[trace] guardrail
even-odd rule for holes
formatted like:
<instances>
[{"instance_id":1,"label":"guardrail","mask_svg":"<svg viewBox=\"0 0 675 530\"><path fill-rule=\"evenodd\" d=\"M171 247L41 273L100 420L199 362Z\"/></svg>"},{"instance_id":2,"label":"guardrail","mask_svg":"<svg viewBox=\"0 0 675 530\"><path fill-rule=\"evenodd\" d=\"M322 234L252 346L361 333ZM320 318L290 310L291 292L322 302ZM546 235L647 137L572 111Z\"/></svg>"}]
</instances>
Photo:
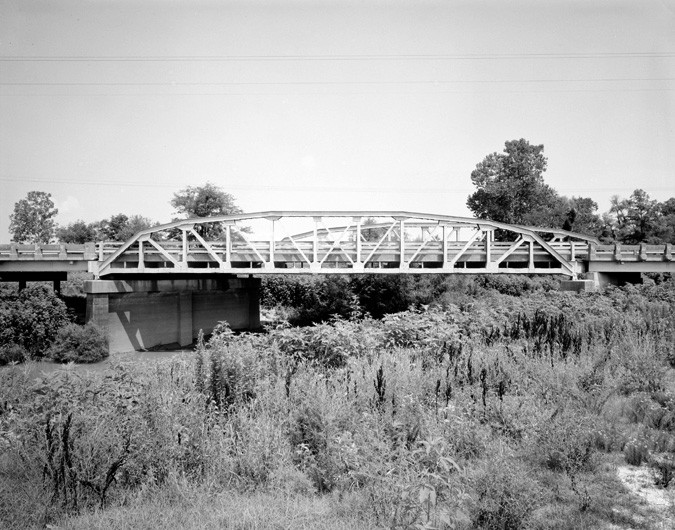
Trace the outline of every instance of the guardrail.
<instances>
[{"instance_id":1,"label":"guardrail","mask_svg":"<svg viewBox=\"0 0 675 530\"><path fill-rule=\"evenodd\" d=\"M99 259L96 250L97 243L92 242L83 244L8 244L0 245L0 260L7 261L38 261L42 260L51 261L91 261Z\"/></svg>"}]
</instances>

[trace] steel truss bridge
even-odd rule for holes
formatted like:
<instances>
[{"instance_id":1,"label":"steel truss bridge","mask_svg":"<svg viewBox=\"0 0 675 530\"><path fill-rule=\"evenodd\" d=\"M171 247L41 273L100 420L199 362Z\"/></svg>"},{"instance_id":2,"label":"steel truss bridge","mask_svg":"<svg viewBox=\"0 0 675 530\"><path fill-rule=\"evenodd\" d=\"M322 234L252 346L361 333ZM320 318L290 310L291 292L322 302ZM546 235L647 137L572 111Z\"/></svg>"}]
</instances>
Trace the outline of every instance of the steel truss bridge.
<instances>
[{"instance_id":1,"label":"steel truss bridge","mask_svg":"<svg viewBox=\"0 0 675 530\"><path fill-rule=\"evenodd\" d=\"M671 245L602 245L594 238L561 230L512 225L479 219L398 211L270 211L256 213L181 220L140 231L124 243L103 242L78 245L0 245L0 280L33 279L55 279L68 271L87 270L99 279L120 279L143 276L192 276L222 274L252 275L273 274L400 274L458 273L471 274L557 274L575 278L581 273L595 271L615 273L658 272L675 272Z\"/></svg>"}]
</instances>

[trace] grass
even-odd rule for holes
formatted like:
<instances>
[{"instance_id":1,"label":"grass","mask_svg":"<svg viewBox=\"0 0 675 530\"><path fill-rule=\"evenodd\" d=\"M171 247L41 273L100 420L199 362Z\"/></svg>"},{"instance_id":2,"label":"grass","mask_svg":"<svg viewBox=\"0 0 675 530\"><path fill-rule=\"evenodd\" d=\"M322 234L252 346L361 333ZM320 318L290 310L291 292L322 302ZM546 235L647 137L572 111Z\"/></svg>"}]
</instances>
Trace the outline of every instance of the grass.
<instances>
[{"instance_id":1,"label":"grass","mask_svg":"<svg viewBox=\"0 0 675 530\"><path fill-rule=\"evenodd\" d=\"M194 353L140 363L113 359L91 370L72 366L36 376L29 366L0 369L0 527L37 529L48 524L66 528L482 528L490 529L651 528L665 519L623 486L615 471L628 460L649 462L675 454L675 373L670 356L675 335L675 288L644 288L588 296L548 295L477 297L468 305L405 312L378 320L362 317L301 328L278 327L260 335L234 335L224 326Z\"/></svg>"},{"instance_id":2,"label":"grass","mask_svg":"<svg viewBox=\"0 0 675 530\"><path fill-rule=\"evenodd\" d=\"M74 530L120 530L124 529L147 530L179 528L189 530L215 529L240 530L261 530L285 528L303 530L334 530L362 528L376 528L365 514L361 516L347 498L341 500L331 497L310 497L288 496L277 493L256 492L248 494L232 491L211 491L203 486L197 487L187 484L164 487L160 492L146 493L144 499L129 500L127 505L100 510L64 521L59 527Z\"/></svg>"}]
</instances>

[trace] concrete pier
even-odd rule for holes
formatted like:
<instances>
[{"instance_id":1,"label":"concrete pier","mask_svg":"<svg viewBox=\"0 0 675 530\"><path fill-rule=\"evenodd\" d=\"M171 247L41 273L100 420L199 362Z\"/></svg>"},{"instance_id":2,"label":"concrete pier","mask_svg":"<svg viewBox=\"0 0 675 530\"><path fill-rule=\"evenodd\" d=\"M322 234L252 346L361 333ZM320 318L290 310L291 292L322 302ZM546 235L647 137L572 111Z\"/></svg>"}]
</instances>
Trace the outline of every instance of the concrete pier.
<instances>
[{"instance_id":1,"label":"concrete pier","mask_svg":"<svg viewBox=\"0 0 675 530\"><path fill-rule=\"evenodd\" d=\"M84 282L87 295L87 322L93 321L108 334L110 353L147 349L163 345L189 346L202 330L207 336L220 321L226 321L233 330L251 330L260 328L259 301L260 278L247 278L226 277L222 278L179 279L95 280Z\"/></svg>"}]
</instances>

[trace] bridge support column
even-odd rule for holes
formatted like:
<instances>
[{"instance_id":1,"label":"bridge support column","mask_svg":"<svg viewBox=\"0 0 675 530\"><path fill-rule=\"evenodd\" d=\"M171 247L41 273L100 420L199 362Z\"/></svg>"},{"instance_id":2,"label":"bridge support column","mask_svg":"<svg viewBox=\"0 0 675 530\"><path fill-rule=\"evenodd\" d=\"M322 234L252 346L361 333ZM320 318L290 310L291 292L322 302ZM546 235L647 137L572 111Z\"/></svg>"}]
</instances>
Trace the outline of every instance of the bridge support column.
<instances>
[{"instance_id":1,"label":"bridge support column","mask_svg":"<svg viewBox=\"0 0 675 530\"><path fill-rule=\"evenodd\" d=\"M86 322L92 322L100 328L106 335L108 334L109 312L109 297L108 293L91 292L87 292L86 307Z\"/></svg>"},{"instance_id":2,"label":"bridge support column","mask_svg":"<svg viewBox=\"0 0 675 530\"><path fill-rule=\"evenodd\" d=\"M164 345L190 346L201 330L208 336L220 321L226 321L233 330L251 330L260 328L259 302L260 298L260 279L226 277L222 278L159 280L96 280L85 282L85 291L87 295L87 321L92 321L105 331L109 339L110 353L147 349Z\"/></svg>"}]
</instances>

